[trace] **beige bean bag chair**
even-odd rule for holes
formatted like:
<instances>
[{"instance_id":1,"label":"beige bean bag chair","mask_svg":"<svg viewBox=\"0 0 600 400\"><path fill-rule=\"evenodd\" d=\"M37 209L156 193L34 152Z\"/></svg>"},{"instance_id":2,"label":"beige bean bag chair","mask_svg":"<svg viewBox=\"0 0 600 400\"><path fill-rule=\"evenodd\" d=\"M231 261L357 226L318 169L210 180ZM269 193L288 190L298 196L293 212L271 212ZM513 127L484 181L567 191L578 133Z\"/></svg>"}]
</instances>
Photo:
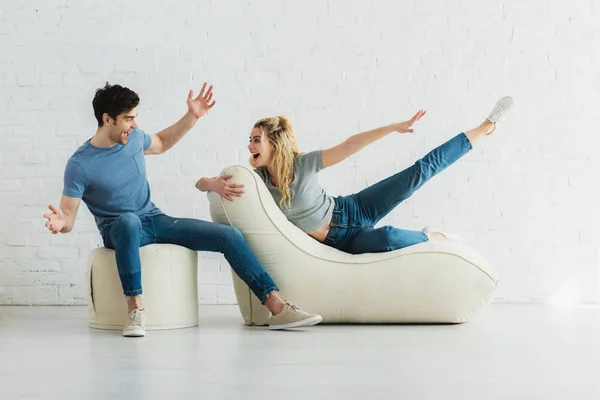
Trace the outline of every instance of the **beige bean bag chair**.
<instances>
[{"instance_id":1,"label":"beige bean bag chair","mask_svg":"<svg viewBox=\"0 0 600 400\"><path fill-rule=\"evenodd\" d=\"M477 312L485 308L491 301L499 282L485 259L466 245L454 242L428 242L391 252L354 255L345 253L316 241L289 222L276 204L259 176L250 169L242 166L231 166L221 173L233 175L231 181L245 185L245 194L231 201L226 200L213 191L208 193L211 217L214 222L231 225L239 229L254 253L279 287L281 295L308 311L322 315L324 323L460 323L468 321ZM241 313L247 325L267 325L270 313L232 271L235 292Z\"/></svg>"},{"instance_id":2,"label":"beige bean bag chair","mask_svg":"<svg viewBox=\"0 0 600 400\"><path fill-rule=\"evenodd\" d=\"M146 330L163 330L190 327L198 325L198 259L197 252L180 246L169 244L153 244L139 248L142 265L142 282L147 321ZM91 250L88 260L88 323L91 328L117 330L123 329L128 320L127 306L116 264L115 251L102 247Z\"/></svg>"}]
</instances>

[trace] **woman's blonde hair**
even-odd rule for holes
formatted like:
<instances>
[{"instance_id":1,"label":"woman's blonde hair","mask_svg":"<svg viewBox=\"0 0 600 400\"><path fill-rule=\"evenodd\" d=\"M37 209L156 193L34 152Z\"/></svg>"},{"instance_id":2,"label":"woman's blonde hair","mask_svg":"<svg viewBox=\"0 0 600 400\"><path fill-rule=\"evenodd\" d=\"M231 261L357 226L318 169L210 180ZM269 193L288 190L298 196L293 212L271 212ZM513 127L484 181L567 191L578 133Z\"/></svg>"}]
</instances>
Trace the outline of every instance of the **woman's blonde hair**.
<instances>
[{"instance_id":1,"label":"woman's blonde hair","mask_svg":"<svg viewBox=\"0 0 600 400\"><path fill-rule=\"evenodd\" d=\"M274 147L274 151L271 165L272 169L275 173L276 183L276 187L281 191L282 197L280 203L280 208L284 205L290 207L292 193L289 187L294 177L294 170L296 158L301 154L296 141L296 137L289 119L284 116L277 116L260 119L255 123L254 128L260 129L263 134ZM253 158L250 156L250 162L253 166ZM268 168L266 166L260 168Z\"/></svg>"}]
</instances>

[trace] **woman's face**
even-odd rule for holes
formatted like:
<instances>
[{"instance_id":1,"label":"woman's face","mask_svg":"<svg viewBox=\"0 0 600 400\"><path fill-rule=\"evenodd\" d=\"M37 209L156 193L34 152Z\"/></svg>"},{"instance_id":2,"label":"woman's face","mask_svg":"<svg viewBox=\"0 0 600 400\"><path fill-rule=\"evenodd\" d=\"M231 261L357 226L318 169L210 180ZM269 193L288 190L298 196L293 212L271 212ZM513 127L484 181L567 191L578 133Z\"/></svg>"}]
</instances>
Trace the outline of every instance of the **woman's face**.
<instances>
[{"instance_id":1,"label":"woman's face","mask_svg":"<svg viewBox=\"0 0 600 400\"><path fill-rule=\"evenodd\" d=\"M253 128L253 129L250 135L250 142L248 146L248 149L252 156L251 163L255 168L262 167L269 167L271 163L273 154L275 149L274 145L270 143L266 136L259 128Z\"/></svg>"}]
</instances>

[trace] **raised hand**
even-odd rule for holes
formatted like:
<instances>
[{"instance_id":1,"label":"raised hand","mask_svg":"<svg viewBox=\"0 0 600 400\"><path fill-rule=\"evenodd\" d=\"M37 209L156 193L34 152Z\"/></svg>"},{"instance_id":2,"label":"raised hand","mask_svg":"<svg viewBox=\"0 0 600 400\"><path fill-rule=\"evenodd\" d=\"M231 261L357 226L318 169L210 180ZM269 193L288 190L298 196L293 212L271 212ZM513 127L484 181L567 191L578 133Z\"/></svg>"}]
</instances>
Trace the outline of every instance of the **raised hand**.
<instances>
[{"instance_id":1,"label":"raised hand","mask_svg":"<svg viewBox=\"0 0 600 400\"><path fill-rule=\"evenodd\" d=\"M215 184L214 191L216 192L224 198L232 202L231 196L240 197L244 194L243 185L234 183L228 182L232 177L232 175L224 175L215 179Z\"/></svg>"},{"instance_id":2,"label":"raised hand","mask_svg":"<svg viewBox=\"0 0 600 400\"><path fill-rule=\"evenodd\" d=\"M414 132L413 125L419 120L426 114L426 110L419 110L411 119L400 123L394 124L393 127L394 131L401 133L412 133Z\"/></svg>"},{"instance_id":3,"label":"raised hand","mask_svg":"<svg viewBox=\"0 0 600 400\"><path fill-rule=\"evenodd\" d=\"M187 99L188 111L197 118L201 118L203 116L214 106L216 102L212 100L213 94L213 87L212 85L206 90L207 83L205 81L199 94L195 99L193 96L194 94L192 89L189 93Z\"/></svg>"},{"instance_id":4,"label":"raised hand","mask_svg":"<svg viewBox=\"0 0 600 400\"><path fill-rule=\"evenodd\" d=\"M64 228L67 223L67 219L62 210L56 208L52 205L49 205L49 209L51 210L51 213L44 214L44 218L48 220L45 225L53 234L57 234Z\"/></svg>"}]
</instances>

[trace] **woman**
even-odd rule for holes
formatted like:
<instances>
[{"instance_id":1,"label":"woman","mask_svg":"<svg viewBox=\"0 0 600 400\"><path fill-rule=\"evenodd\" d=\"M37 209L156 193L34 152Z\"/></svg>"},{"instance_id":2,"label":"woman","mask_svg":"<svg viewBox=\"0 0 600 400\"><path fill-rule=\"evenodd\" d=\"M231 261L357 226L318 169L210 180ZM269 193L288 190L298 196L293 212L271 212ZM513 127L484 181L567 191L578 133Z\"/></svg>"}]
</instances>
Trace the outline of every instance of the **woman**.
<instances>
[{"instance_id":1,"label":"woman","mask_svg":"<svg viewBox=\"0 0 600 400\"><path fill-rule=\"evenodd\" d=\"M414 124L427 113L421 109L410 120L389 125L354 135L338 145L328 149L302 153L298 148L294 132L288 119L282 116L262 119L256 122L250 136L249 150L251 154L250 162L264 182L282 211L293 224L318 241L342 251L354 254L391 251L431 240L458 240L454 236L439 230L425 228L421 231L404 230L390 226L375 228L376 224L400 203L408 198L427 181L469 152L474 144L494 131L497 122L504 122L513 107L512 97L504 97L498 101L492 111L482 124L475 128L459 134L433 150L413 165L355 194L335 197L330 197L318 183L317 174L320 170L333 166L372 143L393 132L412 133ZM243 194L243 188L239 185L229 183L229 176L217 178L203 178L205 187L216 191L226 199Z\"/></svg>"}]
</instances>

